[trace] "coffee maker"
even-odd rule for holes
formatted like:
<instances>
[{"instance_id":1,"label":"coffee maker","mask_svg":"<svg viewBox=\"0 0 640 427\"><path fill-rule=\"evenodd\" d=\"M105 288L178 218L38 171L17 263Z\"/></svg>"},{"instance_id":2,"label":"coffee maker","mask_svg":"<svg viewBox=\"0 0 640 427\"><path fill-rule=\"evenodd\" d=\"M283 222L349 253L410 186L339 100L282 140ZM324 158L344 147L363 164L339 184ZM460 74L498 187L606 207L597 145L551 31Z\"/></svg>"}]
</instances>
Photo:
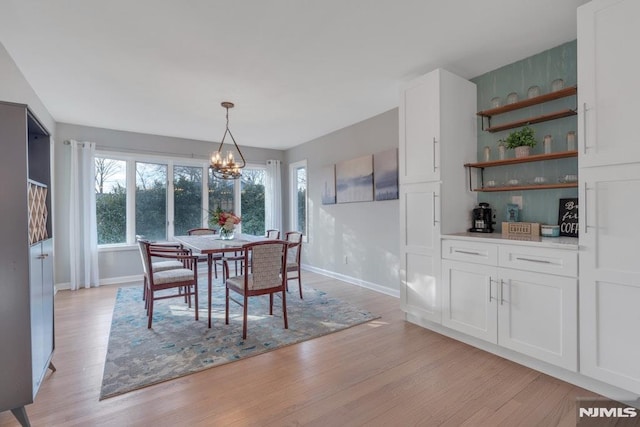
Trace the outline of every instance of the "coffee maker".
<instances>
[{"instance_id":1,"label":"coffee maker","mask_svg":"<svg viewBox=\"0 0 640 427\"><path fill-rule=\"evenodd\" d=\"M472 214L472 227L468 231L472 232L491 233L494 231L493 226L496 223L493 220L492 209L490 208L488 203L482 202L477 207L473 209Z\"/></svg>"}]
</instances>

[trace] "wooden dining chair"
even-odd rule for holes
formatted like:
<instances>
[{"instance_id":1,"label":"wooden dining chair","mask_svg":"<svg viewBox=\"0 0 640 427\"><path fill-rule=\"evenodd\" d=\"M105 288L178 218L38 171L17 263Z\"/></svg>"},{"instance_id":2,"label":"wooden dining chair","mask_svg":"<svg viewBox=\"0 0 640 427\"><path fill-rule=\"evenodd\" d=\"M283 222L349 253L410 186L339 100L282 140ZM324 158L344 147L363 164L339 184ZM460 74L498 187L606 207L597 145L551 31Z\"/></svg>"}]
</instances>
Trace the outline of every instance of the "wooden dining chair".
<instances>
[{"instance_id":1,"label":"wooden dining chair","mask_svg":"<svg viewBox=\"0 0 640 427\"><path fill-rule=\"evenodd\" d=\"M225 324L229 324L229 301L231 300L243 307L243 328L242 337L246 340L247 332L248 302L249 297L269 294L269 314L273 316L273 295L282 292L282 306L284 322L284 328L288 330L288 323L286 305L286 286L284 270L285 266L288 246L287 242L282 240L270 240L250 243L243 245L243 254L245 258L243 271L242 275L231 277L226 273L225 286L226 290L225 297ZM231 297L230 291L240 294L243 298L240 302ZM228 271L228 261L224 260L224 269Z\"/></svg>"},{"instance_id":2,"label":"wooden dining chair","mask_svg":"<svg viewBox=\"0 0 640 427\"><path fill-rule=\"evenodd\" d=\"M136 235L136 242L144 241L150 244L155 249L160 251L165 250L174 251L184 248L181 244L166 242L152 242L140 235ZM154 271L161 271L184 268L184 262L176 260L154 260L153 263ZM143 300L146 300L147 277L144 274L143 281L143 291L142 296ZM142 250L140 245L139 245L142 264L144 267L146 253L145 255Z\"/></svg>"},{"instance_id":3,"label":"wooden dining chair","mask_svg":"<svg viewBox=\"0 0 640 427\"><path fill-rule=\"evenodd\" d=\"M265 231L265 236L268 239L273 239L277 240L280 239L280 231L276 229L270 229Z\"/></svg>"},{"instance_id":4,"label":"wooden dining chair","mask_svg":"<svg viewBox=\"0 0 640 427\"><path fill-rule=\"evenodd\" d=\"M209 228L195 228L187 230L187 235L213 235L217 234L217 230ZM213 254L212 259L214 276L217 280L218 277L217 270L218 265L222 266L222 254ZM208 262L208 258L207 254L199 254L199 262Z\"/></svg>"},{"instance_id":5,"label":"wooden dining chair","mask_svg":"<svg viewBox=\"0 0 640 427\"><path fill-rule=\"evenodd\" d=\"M285 272L287 287L288 291L288 281L292 279L297 279L298 281L300 298L303 299L301 280L300 263L301 257L302 233L295 231L290 231L285 234L285 239L289 245L287 257L288 257Z\"/></svg>"},{"instance_id":6,"label":"wooden dining chair","mask_svg":"<svg viewBox=\"0 0 640 427\"><path fill-rule=\"evenodd\" d=\"M193 295L195 307L195 320L199 319L198 305L197 268L198 257L191 254L190 250L185 248L172 250L168 248L159 248L148 242L139 239L140 250L144 254L143 267L145 278L145 298L148 321L148 328L152 328L154 301L168 298L185 297L190 308L191 304L191 298ZM157 258L180 262L184 267L166 270L157 270L153 268L156 263L151 261ZM176 289L176 293L162 293L158 295L155 293L168 289Z\"/></svg>"}]
</instances>

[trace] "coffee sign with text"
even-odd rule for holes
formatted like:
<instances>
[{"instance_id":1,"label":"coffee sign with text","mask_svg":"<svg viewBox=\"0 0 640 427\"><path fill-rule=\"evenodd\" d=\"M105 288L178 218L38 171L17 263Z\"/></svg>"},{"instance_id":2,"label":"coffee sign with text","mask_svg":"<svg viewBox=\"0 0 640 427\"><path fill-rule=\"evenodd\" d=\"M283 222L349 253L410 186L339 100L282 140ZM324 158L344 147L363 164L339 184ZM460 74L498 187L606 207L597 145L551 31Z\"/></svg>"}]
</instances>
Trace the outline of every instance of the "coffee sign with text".
<instances>
[{"instance_id":1,"label":"coffee sign with text","mask_svg":"<svg viewBox=\"0 0 640 427\"><path fill-rule=\"evenodd\" d=\"M559 232L560 236L578 237L578 199L576 198L559 199L559 209L558 224L560 228Z\"/></svg>"}]
</instances>

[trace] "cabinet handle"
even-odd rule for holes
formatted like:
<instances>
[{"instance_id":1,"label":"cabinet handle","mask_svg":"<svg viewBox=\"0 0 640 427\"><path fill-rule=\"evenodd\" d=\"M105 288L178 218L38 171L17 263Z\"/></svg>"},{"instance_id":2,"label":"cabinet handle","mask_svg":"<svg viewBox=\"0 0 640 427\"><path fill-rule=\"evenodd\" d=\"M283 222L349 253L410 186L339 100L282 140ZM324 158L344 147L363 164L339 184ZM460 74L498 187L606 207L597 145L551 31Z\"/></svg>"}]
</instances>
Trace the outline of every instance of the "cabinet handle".
<instances>
[{"instance_id":1,"label":"cabinet handle","mask_svg":"<svg viewBox=\"0 0 640 427\"><path fill-rule=\"evenodd\" d=\"M435 227L437 222L438 222L436 219L436 198L439 196L435 193L433 193L433 201L432 205L433 213L433 227Z\"/></svg>"},{"instance_id":2,"label":"cabinet handle","mask_svg":"<svg viewBox=\"0 0 640 427\"><path fill-rule=\"evenodd\" d=\"M539 263L548 264L552 264L552 262L547 260L541 260L526 258L516 257L516 260L532 262Z\"/></svg>"},{"instance_id":3,"label":"cabinet handle","mask_svg":"<svg viewBox=\"0 0 640 427\"><path fill-rule=\"evenodd\" d=\"M503 287L504 283L503 279L500 279L500 305L503 305L504 301L504 289Z\"/></svg>"},{"instance_id":4,"label":"cabinet handle","mask_svg":"<svg viewBox=\"0 0 640 427\"><path fill-rule=\"evenodd\" d=\"M587 133L587 113L588 109L587 106L587 102L583 103L583 137L582 135L583 143L583 154L587 155L586 154L587 146L587 137L586 139Z\"/></svg>"},{"instance_id":5,"label":"cabinet handle","mask_svg":"<svg viewBox=\"0 0 640 427\"><path fill-rule=\"evenodd\" d=\"M432 146L433 154L433 172L435 173L437 168L436 163L436 144L437 142L435 137L433 137L433 142Z\"/></svg>"},{"instance_id":6,"label":"cabinet handle","mask_svg":"<svg viewBox=\"0 0 640 427\"><path fill-rule=\"evenodd\" d=\"M582 206L584 207L583 211L584 221L584 229L582 233L587 234L589 226L588 227L587 216L588 211L587 196L587 184L585 181L584 186L584 195L583 202L581 202Z\"/></svg>"},{"instance_id":7,"label":"cabinet handle","mask_svg":"<svg viewBox=\"0 0 640 427\"><path fill-rule=\"evenodd\" d=\"M492 277L490 277L489 290L489 302L491 302L493 298L492 295L492 285L493 281Z\"/></svg>"},{"instance_id":8,"label":"cabinet handle","mask_svg":"<svg viewBox=\"0 0 640 427\"><path fill-rule=\"evenodd\" d=\"M47 258L49 254L45 253L40 255L39 254L36 258L36 259L40 259L41 260Z\"/></svg>"},{"instance_id":9,"label":"cabinet handle","mask_svg":"<svg viewBox=\"0 0 640 427\"><path fill-rule=\"evenodd\" d=\"M478 256L482 255L481 253L477 252L461 250L454 249L454 253L459 253L463 254L474 255Z\"/></svg>"}]
</instances>

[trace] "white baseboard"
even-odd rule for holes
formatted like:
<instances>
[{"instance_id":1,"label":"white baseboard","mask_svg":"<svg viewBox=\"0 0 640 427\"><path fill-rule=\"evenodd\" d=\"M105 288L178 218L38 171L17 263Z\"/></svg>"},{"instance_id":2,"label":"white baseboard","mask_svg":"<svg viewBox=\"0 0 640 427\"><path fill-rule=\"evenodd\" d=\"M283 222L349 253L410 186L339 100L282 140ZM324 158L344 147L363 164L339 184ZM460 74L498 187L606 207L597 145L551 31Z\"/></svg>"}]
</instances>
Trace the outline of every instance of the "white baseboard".
<instances>
[{"instance_id":1,"label":"white baseboard","mask_svg":"<svg viewBox=\"0 0 640 427\"><path fill-rule=\"evenodd\" d=\"M130 284L138 282L142 282L143 278L143 274L138 274L140 275L123 276L111 278L104 278L100 279L100 286L109 285L119 285ZM59 283L55 284L56 290L71 290L70 282L66 282L64 283Z\"/></svg>"},{"instance_id":2,"label":"white baseboard","mask_svg":"<svg viewBox=\"0 0 640 427\"><path fill-rule=\"evenodd\" d=\"M377 284L360 279L323 269L303 264L302 263L301 268L306 270L343 281L349 283L397 298L401 297L399 289L393 289Z\"/></svg>"}]
</instances>

